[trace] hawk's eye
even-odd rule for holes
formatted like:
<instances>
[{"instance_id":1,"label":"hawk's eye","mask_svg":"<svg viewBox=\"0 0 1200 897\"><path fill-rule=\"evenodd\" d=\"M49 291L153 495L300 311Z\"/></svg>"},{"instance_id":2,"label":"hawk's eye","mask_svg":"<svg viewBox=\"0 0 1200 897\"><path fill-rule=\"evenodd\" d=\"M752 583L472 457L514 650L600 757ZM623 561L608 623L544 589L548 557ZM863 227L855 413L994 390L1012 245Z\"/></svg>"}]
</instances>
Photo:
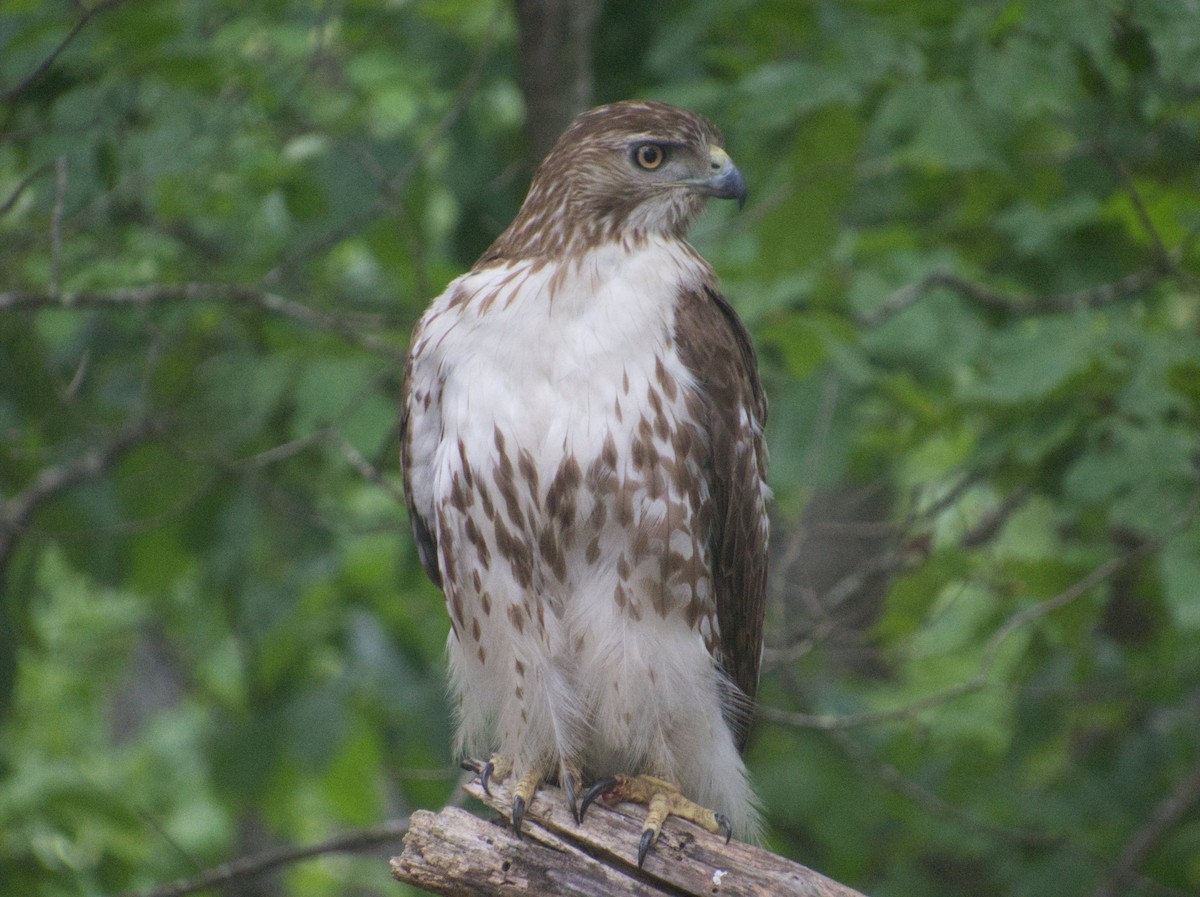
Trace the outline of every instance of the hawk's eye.
<instances>
[{"instance_id":1,"label":"hawk's eye","mask_svg":"<svg viewBox=\"0 0 1200 897\"><path fill-rule=\"evenodd\" d=\"M642 168L646 170L653 170L659 167L665 159L665 153L662 147L656 144L642 144L636 148L634 155L636 163Z\"/></svg>"}]
</instances>

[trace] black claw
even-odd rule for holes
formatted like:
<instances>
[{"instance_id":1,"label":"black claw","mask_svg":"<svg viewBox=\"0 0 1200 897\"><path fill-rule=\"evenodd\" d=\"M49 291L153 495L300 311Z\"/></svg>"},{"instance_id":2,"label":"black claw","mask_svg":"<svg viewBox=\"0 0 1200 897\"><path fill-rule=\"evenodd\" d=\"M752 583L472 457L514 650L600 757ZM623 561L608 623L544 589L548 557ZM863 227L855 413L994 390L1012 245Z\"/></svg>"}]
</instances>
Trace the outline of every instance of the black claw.
<instances>
[{"instance_id":1,"label":"black claw","mask_svg":"<svg viewBox=\"0 0 1200 897\"><path fill-rule=\"evenodd\" d=\"M526 806L524 798L518 796L513 799L512 810L512 823L514 832L519 840L523 840L522 831L522 824Z\"/></svg>"},{"instance_id":2,"label":"black claw","mask_svg":"<svg viewBox=\"0 0 1200 897\"><path fill-rule=\"evenodd\" d=\"M479 771L481 784L482 789L487 796L492 796L490 791L489 784L490 779L495 770L494 763L490 760L485 763Z\"/></svg>"},{"instance_id":3,"label":"black claw","mask_svg":"<svg viewBox=\"0 0 1200 897\"><path fill-rule=\"evenodd\" d=\"M657 839L657 832L651 828L643 831L639 844L637 865L639 869L643 867L644 860L650 849Z\"/></svg>"},{"instance_id":4,"label":"black claw","mask_svg":"<svg viewBox=\"0 0 1200 897\"><path fill-rule=\"evenodd\" d=\"M730 819L723 814L717 813L715 815L717 823L719 827L719 833L724 834L726 845L730 842L732 834L732 825Z\"/></svg>"},{"instance_id":5,"label":"black claw","mask_svg":"<svg viewBox=\"0 0 1200 897\"><path fill-rule=\"evenodd\" d=\"M617 783L616 777L609 777L600 780L593 784L588 790L584 796L579 809L578 820L581 822L584 817L589 806L598 798L613 788Z\"/></svg>"},{"instance_id":6,"label":"black claw","mask_svg":"<svg viewBox=\"0 0 1200 897\"><path fill-rule=\"evenodd\" d=\"M577 802L576 782L574 776L569 773L565 773L562 777L563 788L576 825L581 823L582 817Z\"/></svg>"}]
</instances>

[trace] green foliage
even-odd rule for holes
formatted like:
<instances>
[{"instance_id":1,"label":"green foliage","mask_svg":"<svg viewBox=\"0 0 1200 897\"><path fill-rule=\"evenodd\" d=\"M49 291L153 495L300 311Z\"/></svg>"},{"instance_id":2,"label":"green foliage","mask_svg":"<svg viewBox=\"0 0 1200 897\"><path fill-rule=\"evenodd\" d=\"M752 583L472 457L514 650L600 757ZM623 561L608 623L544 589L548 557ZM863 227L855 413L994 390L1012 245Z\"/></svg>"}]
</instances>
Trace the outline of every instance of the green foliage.
<instances>
[{"instance_id":1,"label":"green foliage","mask_svg":"<svg viewBox=\"0 0 1200 897\"><path fill-rule=\"evenodd\" d=\"M762 703L783 712L759 723L749 761L767 805L771 846L873 895L1177 895L1200 891L1200 804L1193 786L1200 754L1200 530L1196 471L1200 438L1200 181L1200 22L1193 3L1161 1L709 2L606 5L597 39L596 100L644 94L693 106L719 122L753 192L744 214L714 209L694 236L754 332L770 397L776 552ZM273 843L308 843L450 800L455 780L442 655L448 621L408 539L396 462L396 405L406 332L428 299L470 264L515 211L531 168L522 155L514 18L506 6L459 2L226 3L119 3L92 17L42 74L0 101L0 877L12 893L50 896L143 890ZM79 5L9 1L0 15L0 93L22 84L69 34ZM282 886L296 894L397 893L381 860L338 857L291 868ZM830 511L830 496L871 495L876 517Z\"/></svg>"}]
</instances>

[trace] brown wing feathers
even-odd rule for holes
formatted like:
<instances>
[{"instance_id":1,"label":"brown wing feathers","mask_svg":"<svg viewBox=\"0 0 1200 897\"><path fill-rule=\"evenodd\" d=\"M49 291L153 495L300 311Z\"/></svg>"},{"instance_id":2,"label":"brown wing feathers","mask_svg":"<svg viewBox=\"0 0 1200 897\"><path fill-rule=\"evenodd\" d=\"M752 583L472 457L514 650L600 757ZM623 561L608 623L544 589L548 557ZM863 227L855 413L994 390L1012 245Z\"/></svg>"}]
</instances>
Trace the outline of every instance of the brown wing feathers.
<instances>
[{"instance_id":1,"label":"brown wing feathers","mask_svg":"<svg viewBox=\"0 0 1200 897\"><path fill-rule=\"evenodd\" d=\"M676 338L682 358L696 378L709 451L703 467L713 503L712 556L716 606L721 638L719 660L727 675L747 698L753 699L757 686L761 653L766 577L766 527L762 480L766 465L766 451L761 429L766 418L766 401L758 376L753 347L743 325L727 302L708 284L703 291L681 295L676 322ZM741 748L745 741L751 714L750 706L735 708L735 731Z\"/></svg>"}]
</instances>

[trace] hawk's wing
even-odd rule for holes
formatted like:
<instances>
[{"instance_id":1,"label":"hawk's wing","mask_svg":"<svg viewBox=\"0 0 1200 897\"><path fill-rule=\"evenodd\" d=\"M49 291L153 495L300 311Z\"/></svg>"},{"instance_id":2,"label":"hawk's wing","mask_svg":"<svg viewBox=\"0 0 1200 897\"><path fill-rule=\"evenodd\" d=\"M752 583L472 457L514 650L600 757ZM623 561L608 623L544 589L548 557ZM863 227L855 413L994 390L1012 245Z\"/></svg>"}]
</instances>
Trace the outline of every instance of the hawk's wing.
<instances>
[{"instance_id":1,"label":"hawk's wing","mask_svg":"<svg viewBox=\"0 0 1200 897\"><path fill-rule=\"evenodd\" d=\"M430 579L441 589L442 584L437 554L437 547L433 517L432 499L423 500L421 496L429 493L428 487L418 492L416 480L427 474L417 469L421 462L417 457L418 427L440 426L438 422L433 420L436 402L435 386L424 384L420 387L414 387L414 353L410 351L403 374L399 437L404 491L408 513L422 565ZM413 332L412 343L416 347L420 334L420 324ZM421 423L414 420L414 413L422 418Z\"/></svg>"},{"instance_id":2,"label":"hawk's wing","mask_svg":"<svg viewBox=\"0 0 1200 897\"><path fill-rule=\"evenodd\" d=\"M766 513L766 448L763 433L767 409L750 338L733 309L711 285L705 284L701 289L683 294L678 305L675 334L681 357L696 379L696 395L701 407L701 430L709 439L703 470L713 503L713 526L711 545L716 610L720 632L717 659L728 676L749 701L734 704L731 721L739 748L744 747L752 715L752 701L757 688L763 638L767 560L768 523Z\"/></svg>"}]
</instances>

